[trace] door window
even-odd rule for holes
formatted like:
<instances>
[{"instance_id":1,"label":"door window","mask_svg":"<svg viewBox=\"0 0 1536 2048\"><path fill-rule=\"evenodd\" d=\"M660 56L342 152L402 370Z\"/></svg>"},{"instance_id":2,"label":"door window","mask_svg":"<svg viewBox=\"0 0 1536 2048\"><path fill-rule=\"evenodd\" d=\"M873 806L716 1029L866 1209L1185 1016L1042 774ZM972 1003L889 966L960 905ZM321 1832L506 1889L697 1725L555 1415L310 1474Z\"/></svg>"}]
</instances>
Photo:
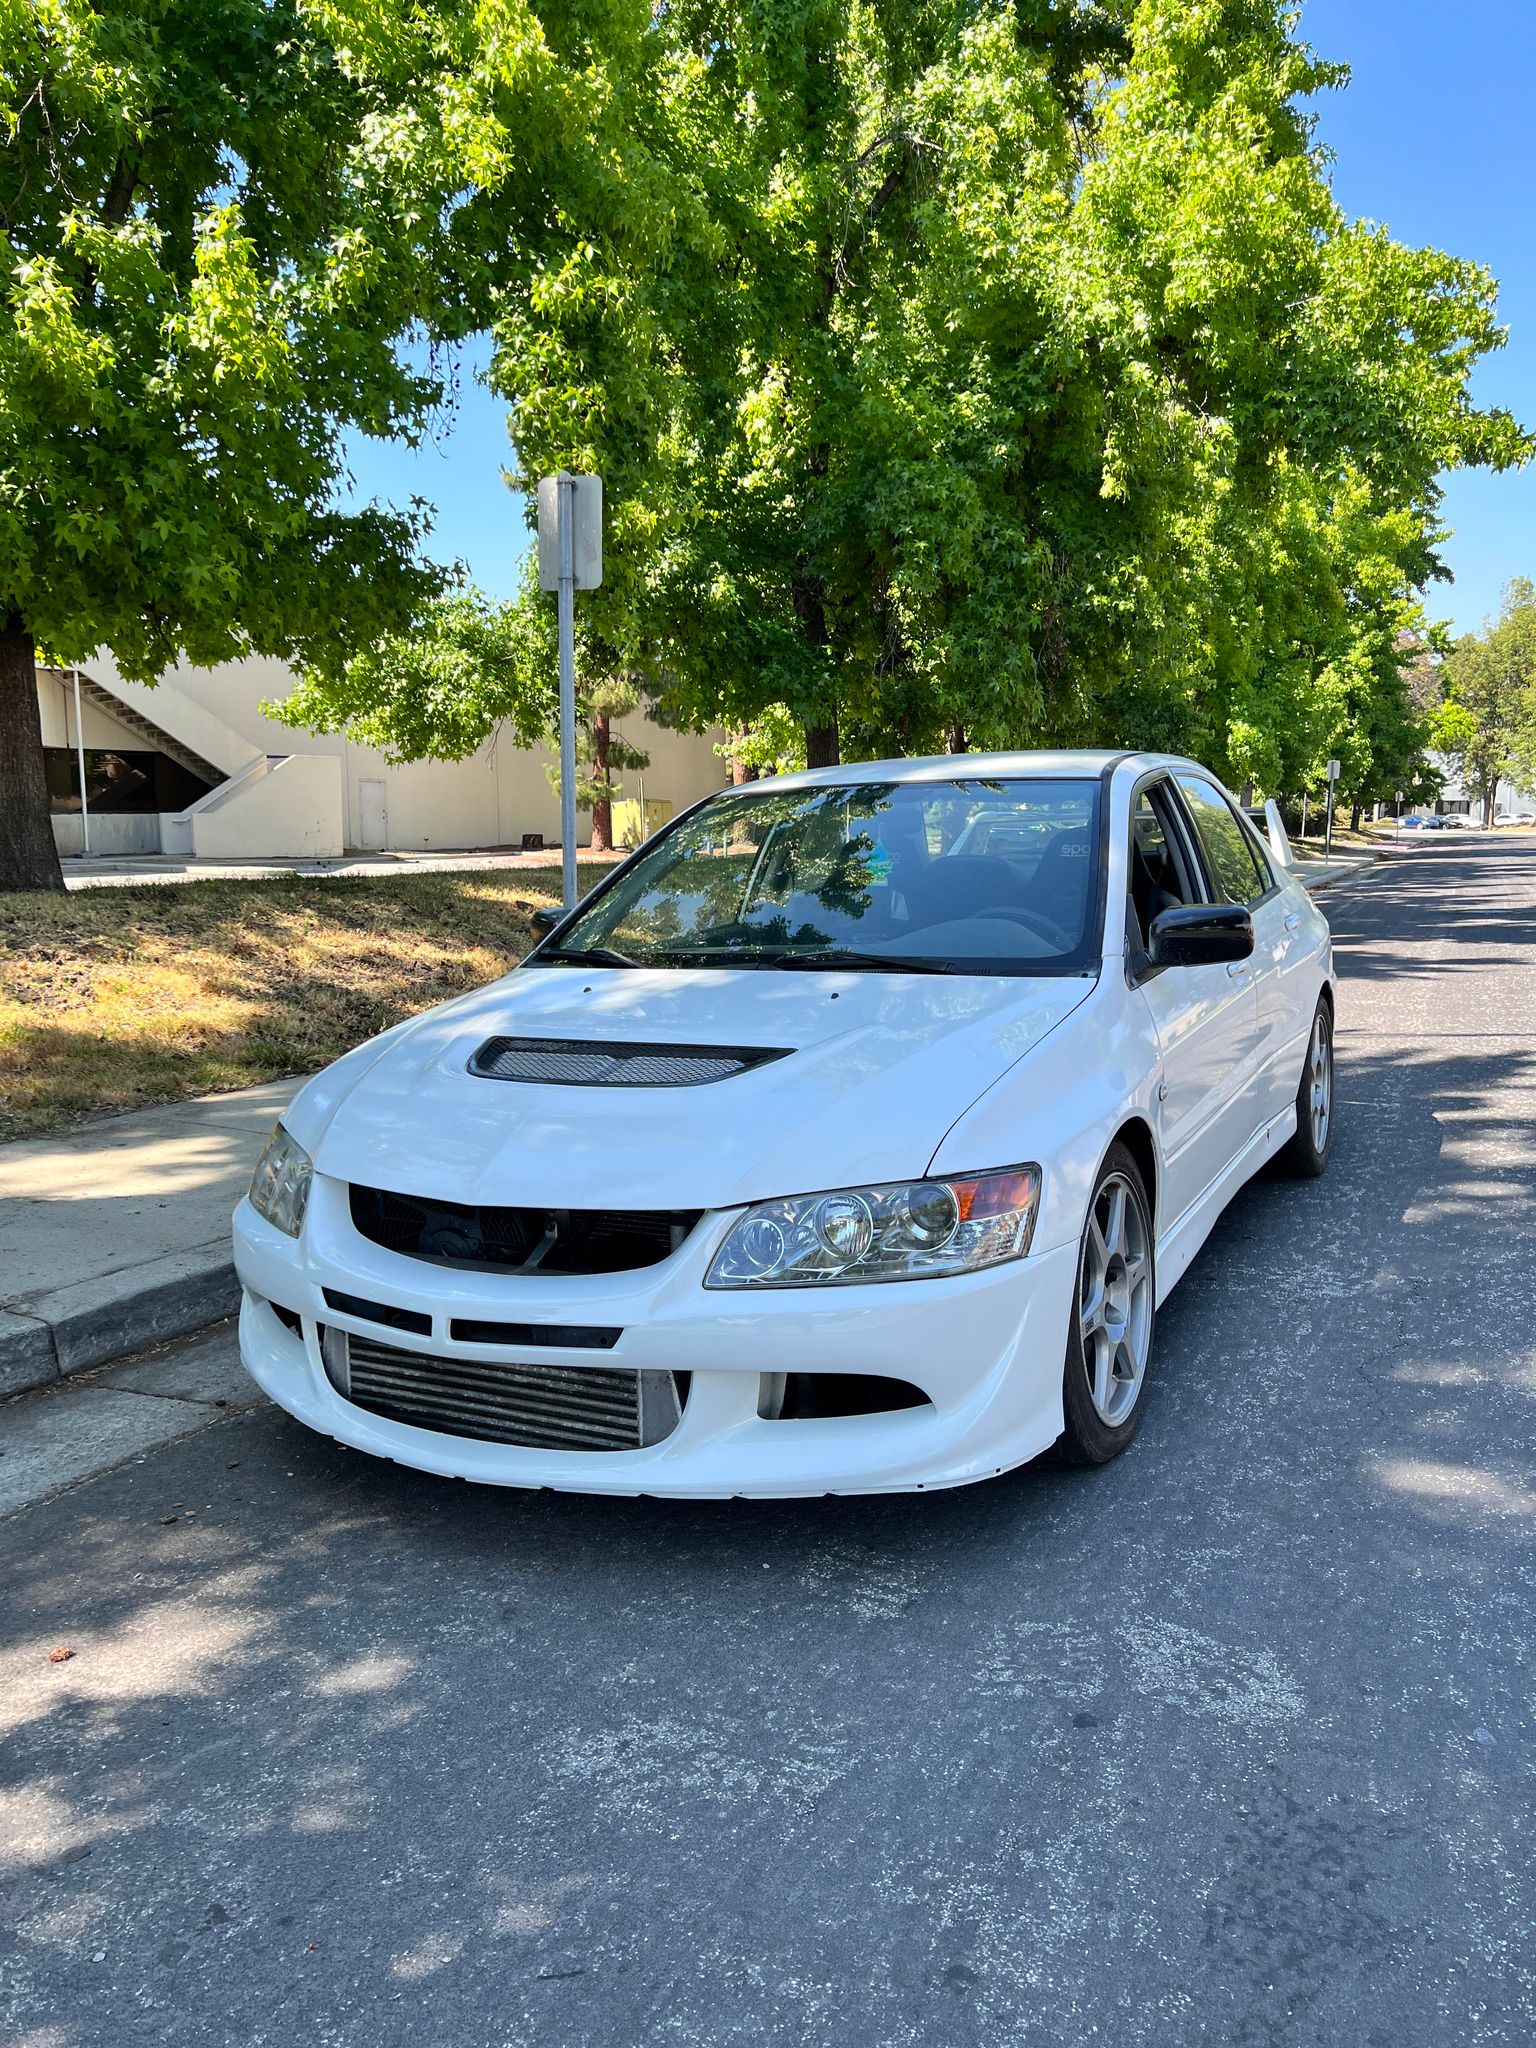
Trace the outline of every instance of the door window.
<instances>
[{"instance_id":1,"label":"door window","mask_svg":"<svg viewBox=\"0 0 1536 2048\"><path fill-rule=\"evenodd\" d=\"M1133 809L1130 848L1129 898L1127 924L1133 950L1143 952L1153 918L1164 909L1201 901L1201 891L1167 784L1160 781L1140 790Z\"/></svg>"},{"instance_id":2,"label":"door window","mask_svg":"<svg viewBox=\"0 0 1536 2048\"><path fill-rule=\"evenodd\" d=\"M1273 883L1229 803L1209 784L1197 778L1181 776L1178 783L1186 800L1214 887L1216 900L1245 905L1255 902Z\"/></svg>"}]
</instances>

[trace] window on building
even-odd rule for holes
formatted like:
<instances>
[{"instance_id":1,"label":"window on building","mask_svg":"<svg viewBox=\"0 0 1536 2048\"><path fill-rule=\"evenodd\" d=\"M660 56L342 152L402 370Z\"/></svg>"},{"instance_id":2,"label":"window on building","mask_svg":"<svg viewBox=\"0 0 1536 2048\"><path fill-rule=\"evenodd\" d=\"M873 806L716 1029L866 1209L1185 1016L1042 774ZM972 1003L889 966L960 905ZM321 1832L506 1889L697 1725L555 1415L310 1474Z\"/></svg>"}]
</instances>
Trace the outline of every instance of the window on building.
<instances>
[{"instance_id":1,"label":"window on building","mask_svg":"<svg viewBox=\"0 0 1536 2048\"><path fill-rule=\"evenodd\" d=\"M90 810L100 814L136 814L183 811L208 792L210 785L161 752L149 750L105 750L88 748L85 753L86 793ZM72 747L45 747L44 752L45 775L52 813L74 815L81 809L78 755Z\"/></svg>"}]
</instances>

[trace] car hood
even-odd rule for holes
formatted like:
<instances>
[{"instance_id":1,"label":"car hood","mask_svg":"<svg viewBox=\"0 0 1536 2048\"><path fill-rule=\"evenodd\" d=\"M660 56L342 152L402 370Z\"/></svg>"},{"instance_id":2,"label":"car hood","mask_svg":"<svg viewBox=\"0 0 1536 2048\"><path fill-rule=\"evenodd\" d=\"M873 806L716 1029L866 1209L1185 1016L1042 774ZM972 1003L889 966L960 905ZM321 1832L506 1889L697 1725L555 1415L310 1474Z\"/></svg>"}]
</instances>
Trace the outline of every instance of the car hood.
<instances>
[{"instance_id":1,"label":"car hood","mask_svg":"<svg viewBox=\"0 0 1536 2048\"><path fill-rule=\"evenodd\" d=\"M951 1124L982 1092L1085 999L1092 980L744 970L596 970L533 967L434 1010L350 1055L309 1085L286 1120L325 1176L442 1200L484 1204L638 1208L721 1208L778 1195L922 1174ZM469 1073L468 1061L489 1037L504 1034L523 1038L786 1049L786 1056L704 1085L657 1087L556 1085L492 1080Z\"/></svg>"}]
</instances>

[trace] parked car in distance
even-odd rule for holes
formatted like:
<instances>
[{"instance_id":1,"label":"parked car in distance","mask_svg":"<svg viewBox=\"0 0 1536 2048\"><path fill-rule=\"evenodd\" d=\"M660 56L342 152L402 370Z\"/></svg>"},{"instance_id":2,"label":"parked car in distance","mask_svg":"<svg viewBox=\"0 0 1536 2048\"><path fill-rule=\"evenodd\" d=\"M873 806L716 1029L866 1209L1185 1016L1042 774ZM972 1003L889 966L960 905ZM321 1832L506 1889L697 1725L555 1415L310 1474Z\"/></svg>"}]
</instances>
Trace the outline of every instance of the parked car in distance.
<instances>
[{"instance_id":1,"label":"parked car in distance","mask_svg":"<svg viewBox=\"0 0 1536 2048\"><path fill-rule=\"evenodd\" d=\"M1333 1139L1334 971L1328 923L1209 772L1183 758L1061 752L866 763L787 776L716 794L664 826L501 980L390 1029L306 1083L274 1131L235 1219L242 1356L262 1388L299 1420L360 1450L440 1474L516 1486L702 1498L921 1490L981 1480L1060 1444L1077 1461L1100 1464L1126 1449L1144 1414L1156 1312L1239 1187L1270 1159L1305 1177L1323 1172Z\"/></svg>"},{"instance_id":2,"label":"parked car in distance","mask_svg":"<svg viewBox=\"0 0 1536 2048\"><path fill-rule=\"evenodd\" d=\"M1453 813L1440 814L1437 821L1441 829L1450 830L1463 830L1472 829L1472 821L1464 815Z\"/></svg>"}]
</instances>

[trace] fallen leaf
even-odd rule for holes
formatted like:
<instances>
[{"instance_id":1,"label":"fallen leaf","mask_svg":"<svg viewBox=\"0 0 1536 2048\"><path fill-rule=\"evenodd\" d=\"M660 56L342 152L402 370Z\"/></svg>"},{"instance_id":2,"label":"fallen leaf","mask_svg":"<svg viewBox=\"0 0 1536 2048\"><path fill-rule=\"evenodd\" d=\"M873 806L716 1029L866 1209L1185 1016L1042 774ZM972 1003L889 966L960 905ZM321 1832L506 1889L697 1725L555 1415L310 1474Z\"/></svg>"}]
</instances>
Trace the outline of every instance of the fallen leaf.
<instances>
[{"instance_id":1,"label":"fallen leaf","mask_svg":"<svg viewBox=\"0 0 1536 2048\"><path fill-rule=\"evenodd\" d=\"M50 1651L48 1660L52 1663L61 1663L69 1660L76 1654L71 1646L59 1646Z\"/></svg>"}]
</instances>

